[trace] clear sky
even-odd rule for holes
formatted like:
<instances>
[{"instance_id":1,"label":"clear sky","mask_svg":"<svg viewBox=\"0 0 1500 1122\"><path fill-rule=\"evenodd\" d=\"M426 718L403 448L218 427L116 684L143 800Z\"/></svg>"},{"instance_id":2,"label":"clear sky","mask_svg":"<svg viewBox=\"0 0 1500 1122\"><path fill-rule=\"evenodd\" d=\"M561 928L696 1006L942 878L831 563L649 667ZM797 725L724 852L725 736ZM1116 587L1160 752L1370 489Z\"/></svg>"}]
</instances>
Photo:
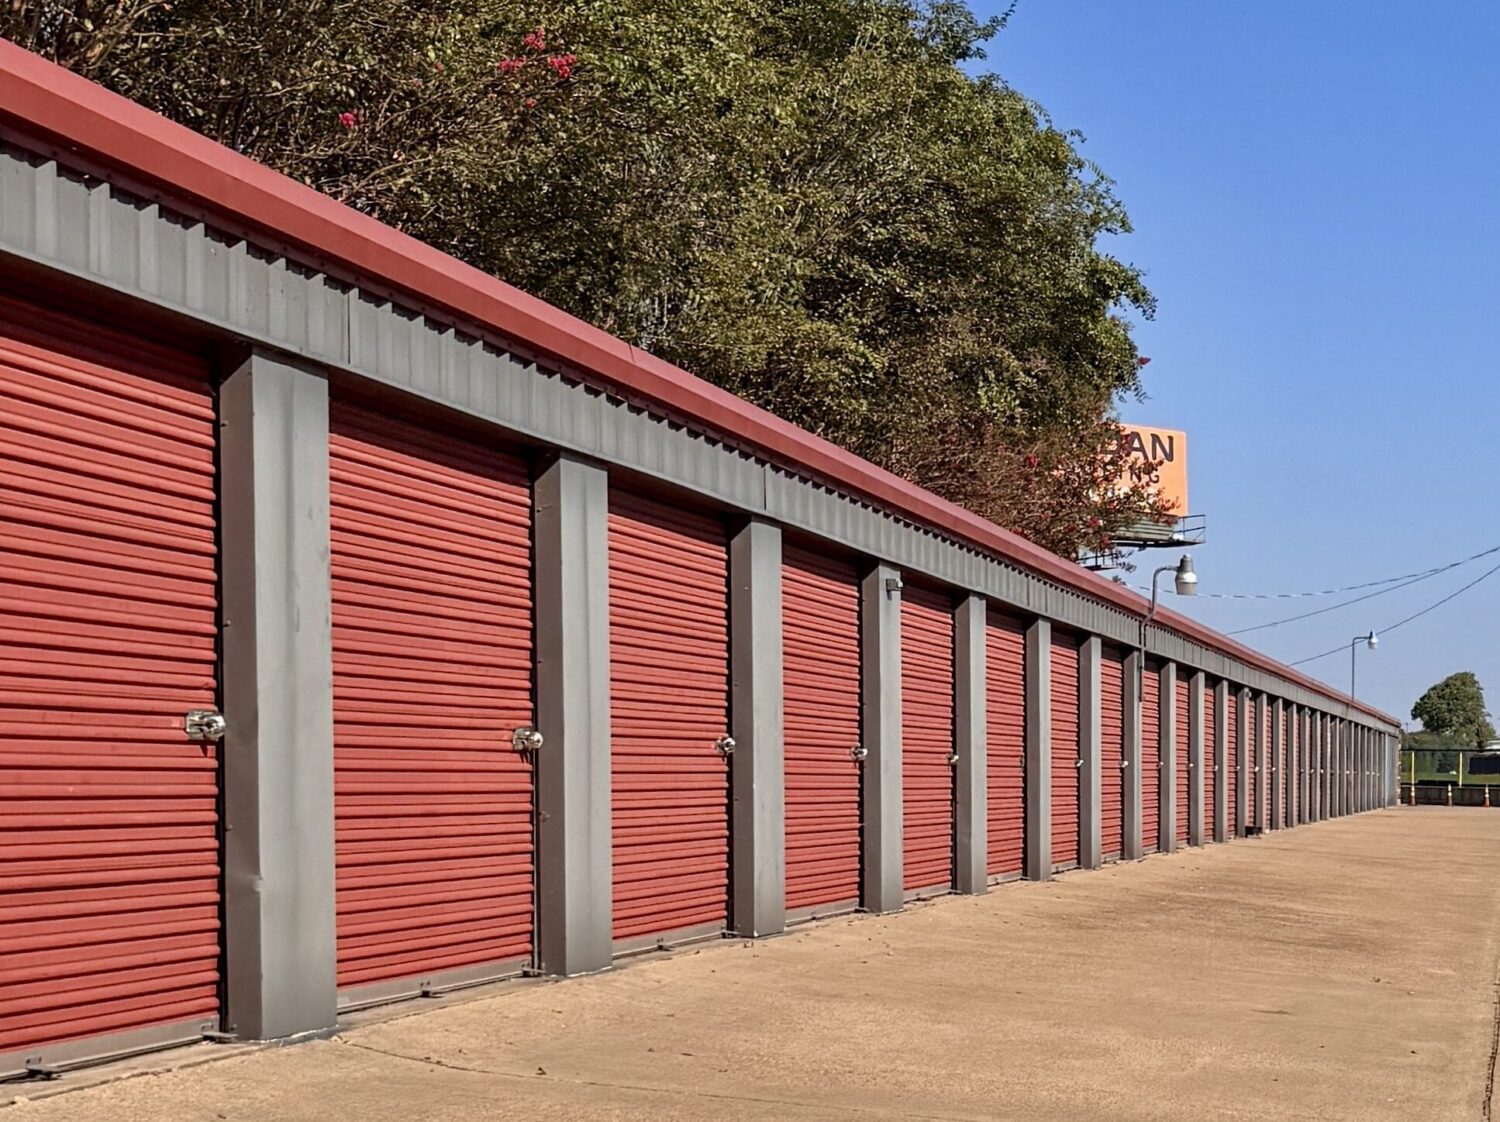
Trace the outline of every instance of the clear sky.
<instances>
[{"instance_id":1,"label":"clear sky","mask_svg":"<svg viewBox=\"0 0 1500 1122\"><path fill-rule=\"evenodd\" d=\"M1500 544L1500 128L1499 5L1473 0L1430 5L1364 0L1205 3L1201 0L1022 0L984 65L1046 108L1057 125L1084 133L1083 153L1116 181L1137 232L1112 242L1112 252L1144 268L1161 307L1155 320L1138 328L1149 401L1124 403L1123 418L1189 432L1191 507L1208 518L1209 543L1194 552L1202 593L1296 592L1346 586L1437 566ZM1457 669L1474 670L1500 713L1500 572L1469 592L1358 653L1358 695L1404 720L1421 690ZM1318 618L1240 637L1276 657L1291 661L1344 644L1344 652L1301 668L1347 690L1350 637L1413 614L1500 563L1500 554ZM1201 597L1171 604L1222 630L1261 623L1346 600L1221 601ZM1134 584L1176 554L1143 554ZM977 0L981 15L1001 9L996 0Z\"/></svg>"}]
</instances>

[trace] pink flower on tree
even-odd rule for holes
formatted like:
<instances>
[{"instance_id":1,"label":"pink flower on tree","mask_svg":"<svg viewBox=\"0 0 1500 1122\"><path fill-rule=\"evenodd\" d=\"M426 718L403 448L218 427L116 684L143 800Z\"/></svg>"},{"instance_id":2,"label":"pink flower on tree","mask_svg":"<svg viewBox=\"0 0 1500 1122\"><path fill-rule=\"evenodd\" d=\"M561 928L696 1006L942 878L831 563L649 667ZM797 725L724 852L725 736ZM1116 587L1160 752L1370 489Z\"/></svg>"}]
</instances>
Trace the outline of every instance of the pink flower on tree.
<instances>
[{"instance_id":1,"label":"pink flower on tree","mask_svg":"<svg viewBox=\"0 0 1500 1122\"><path fill-rule=\"evenodd\" d=\"M576 56L570 53L565 55L554 56L547 58L547 64L555 73L559 79L566 79L570 77L572 68L576 61Z\"/></svg>"},{"instance_id":2,"label":"pink flower on tree","mask_svg":"<svg viewBox=\"0 0 1500 1122\"><path fill-rule=\"evenodd\" d=\"M351 129L355 128L358 122L357 115L351 111L346 111L339 114L338 121L341 126L347 129Z\"/></svg>"},{"instance_id":3,"label":"pink flower on tree","mask_svg":"<svg viewBox=\"0 0 1500 1122\"><path fill-rule=\"evenodd\" d=\"M537 104L537 99L533 97L526 98L524 103L527 108L535 108Z\"/></svg>"},{"instance_id":4,"label":"pink flower on tree","mask_svg":"<svg viewBox=\"0 0 1500 1122\"><path fill-rule=\"evenodd\" d=\"M529 49L535 51L542 51L546 49L545 27L538 26L535 30L526 34L523 39L523 44Z\"/></svg>"},{"instance_id":5,"label":"pink flower on tree","mask_svg":"<svg viewBox=\"0 0 1500 1122\"><path fill-rule=\"evenodd\" d=\"M502 75L513 76L517 74L523 69L526 64L526 60L522 58L504 58L497 65L497 69Z\"/></svg>"}]
</instances>

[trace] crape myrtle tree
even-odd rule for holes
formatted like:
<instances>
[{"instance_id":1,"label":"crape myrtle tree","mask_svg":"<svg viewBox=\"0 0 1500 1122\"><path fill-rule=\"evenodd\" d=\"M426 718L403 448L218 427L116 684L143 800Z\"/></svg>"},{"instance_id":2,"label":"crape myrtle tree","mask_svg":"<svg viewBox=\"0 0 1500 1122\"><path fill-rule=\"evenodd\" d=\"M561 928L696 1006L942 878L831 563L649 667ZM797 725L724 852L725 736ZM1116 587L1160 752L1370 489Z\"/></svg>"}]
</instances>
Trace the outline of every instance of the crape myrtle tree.
<instances>
[{"instance_id":1,"label":"crape myrtle tree","mask_svg":"<svg viewBox=\"0 0 1500 1122\"><path fill-rule=\"evenodd\" d=\"M999 79L966 74L1005 20L980 21L952 0L393 0L0 0L1 34L524 289L1065 555L1107 546L1118 529L1163 512L1149 474L1115 487L1128 465L1112 408L1141 387L1128 319L1152 315L1153 301L1138 270L1107 253L1104 242L1131 229L1110 181L1079 154L1079 137L1054 127L1040 108Z\"/></svg>"}]
</instances>

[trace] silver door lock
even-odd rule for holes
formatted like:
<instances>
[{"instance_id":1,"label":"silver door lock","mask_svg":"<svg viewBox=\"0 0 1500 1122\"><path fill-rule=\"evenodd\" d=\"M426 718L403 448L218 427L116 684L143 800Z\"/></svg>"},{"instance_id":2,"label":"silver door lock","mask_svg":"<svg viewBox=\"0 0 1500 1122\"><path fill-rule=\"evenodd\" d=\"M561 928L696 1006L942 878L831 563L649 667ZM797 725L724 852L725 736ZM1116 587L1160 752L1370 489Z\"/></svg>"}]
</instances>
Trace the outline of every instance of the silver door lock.
<instances>
[{"instance_id":1,"label":"silver door lock","mask_svg":"<svg viewBox=\"0 0 1500 1122\"><path fill-rule=\"evenodd\" d=\"M956 752L952 752L947 756L947 761L950 766L955 765L960 761L960 755Z\"/></svg>"},{"instance_id":2,"label":"silver door lock","mask_svg":"<svg viewBox=\"0 0 1500 1122\"><path fill-rule=\"evenodd\" d=\"M862 745L851 746L850 753L852 758L856 761L864 761L868 756L868 748Z\"/></svg>"},{"instance_id":3,"label":"silver door lock","mask_svg":"<svg viewBox=\"0 0 1500 1122\"><path fill-rule=\"evenodd\" d=\"M537 751L544 745L544 735L537 730L529 726L522 726L513 730L512 737L512 745L514 750L521 753Z\"/></svg>"},{"instance_id":4,"label":"silver door lock","mask_svg":"<svg viewBox=\"0 0 1500 1122\"><path fill-rule=\"evenodd\" d=\"M227 730L226 719L213 709L194 709L187 712L184 717L184 728L188 738L197 741L217 742L223 738Z\"/></svg>"},{"instance_id":5,"label":"silver door lock","mask_svg":"<svg viewBox=\"0 0 1500 1122\"><path fill-rule=\"evenodd\" d=\"M736 742L734 737L729 735L723 735L716 739L714 743L714 747L721 756L727 757L733 753L736 747Z\"/></svg>"}]
</instances>

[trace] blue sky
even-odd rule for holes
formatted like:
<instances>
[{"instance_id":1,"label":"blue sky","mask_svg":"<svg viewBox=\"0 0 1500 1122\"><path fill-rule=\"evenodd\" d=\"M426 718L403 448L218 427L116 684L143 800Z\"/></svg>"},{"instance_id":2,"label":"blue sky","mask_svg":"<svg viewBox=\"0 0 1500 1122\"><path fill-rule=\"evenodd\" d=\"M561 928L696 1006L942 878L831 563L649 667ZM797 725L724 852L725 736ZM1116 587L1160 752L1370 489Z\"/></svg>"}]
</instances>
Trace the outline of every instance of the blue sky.
<instances>
[{"instance_id":1,"label":"blue sky","mask_svg":"<svg viewBox=\"0 0 1500 1122\"><path fill-rule=\"evenodd\" d=\"M1422 6L1369 0L1228 4L1186 0L1023 0L983 65L1046 108L1057 125L1084 133L1083 152L1115 180L1137 231L1110 248L1144 269L1161 306L1155 320L1138 328L1149 401L1123 405L1124 419L1188 430L1192 511L1208 516L1209 543L1194 552L1203 593L1291 592L1345 586L1436 566L1500 544L1500 346L1500 208L1500 72L1492 53L1500 37L1500 6L1469 0ZM1474 589L1359 653L1359 695L1402 719L1421 690L1456 669L1475 670L1500 714L1500 572ZM1344 653L1302 668L1346 690L1351 636L1404 618L1500 563L1498 555L1355 606L1242 637L1276 657L1293 660L1346 644ZM1172 603L1221 630L1247 626L1338 602L1342 597L1276 603L1200 598ZM978 0L975 10L989 15L1004 5ZM1147 553L1142 569L1176 557Z\"/></svg>"}]
</instances>

